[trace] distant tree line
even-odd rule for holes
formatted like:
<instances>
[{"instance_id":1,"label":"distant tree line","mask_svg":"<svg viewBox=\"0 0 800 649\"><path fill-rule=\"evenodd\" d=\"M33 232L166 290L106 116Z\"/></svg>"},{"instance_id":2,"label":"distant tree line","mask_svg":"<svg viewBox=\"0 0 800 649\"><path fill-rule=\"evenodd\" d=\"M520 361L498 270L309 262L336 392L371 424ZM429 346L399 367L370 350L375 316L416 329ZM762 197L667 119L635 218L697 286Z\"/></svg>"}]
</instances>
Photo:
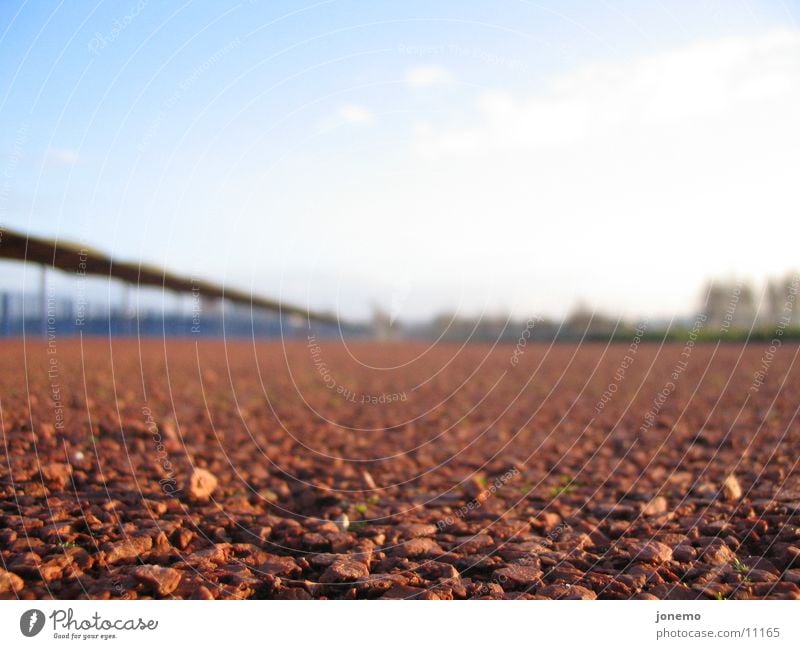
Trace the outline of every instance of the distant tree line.
<instances>
[{"instance_id":1,"label":"distant tree line","mask_svg":"<svg viewBox=\"0 0 800 649\"><path fill-rule=\"evenodd\" d=\"M597 312L584 305L579 305L563 320L533 318L536 326L530 327L531 319L513 319L495 316L466 317L449 314L440 315L427 322L416 324L404 324L378 312L373 321L373 334L381 340L402 339L437 340L444 342L498 343L517 343L522 331L529 341L629 341L634 337L646 341L684 342L690 333L699 342L772 341L778 336L785 340L800 340L800 273L768 281L760 296L749 283L711 281L703 290L700 311L692 316L657 322L629 322Z\"/></svg>"}]
</instances>

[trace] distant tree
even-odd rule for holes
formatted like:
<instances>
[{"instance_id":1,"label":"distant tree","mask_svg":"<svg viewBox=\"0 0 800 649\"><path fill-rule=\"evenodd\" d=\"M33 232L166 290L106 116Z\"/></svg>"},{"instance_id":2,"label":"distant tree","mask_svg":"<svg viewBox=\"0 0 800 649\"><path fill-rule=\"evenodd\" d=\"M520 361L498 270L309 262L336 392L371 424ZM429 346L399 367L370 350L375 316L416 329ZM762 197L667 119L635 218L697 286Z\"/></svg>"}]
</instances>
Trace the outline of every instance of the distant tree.
<instances>
[{"instance_id":1,"label":"distant tree","mask_svg":"<svg viewBox=\"0 0 800 649\"><path fill-rule=\"evenodd\" d=\"M726 321L730 291L730 287L720 282L714 282L713 280L705 287L705 300L703 308L703 312L706 316L705 327L710 330L717 331L726 329Z\"/></svg>"}]
</instances>

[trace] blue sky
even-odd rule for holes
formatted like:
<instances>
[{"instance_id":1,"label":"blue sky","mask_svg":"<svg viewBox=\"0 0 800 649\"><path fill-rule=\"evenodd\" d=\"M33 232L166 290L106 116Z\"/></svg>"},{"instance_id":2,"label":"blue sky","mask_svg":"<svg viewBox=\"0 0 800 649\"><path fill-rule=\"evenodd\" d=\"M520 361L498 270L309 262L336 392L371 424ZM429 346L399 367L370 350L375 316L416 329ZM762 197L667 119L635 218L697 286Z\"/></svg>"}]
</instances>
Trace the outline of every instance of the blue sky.
<instances>
[{"instance_id":1,"label":"blue sky","mask_svg":"<svg viewBox=\"0 0 800 649\"><path fill-rule=\"evenodd\" d=\"M785 232L795 227L798 127L798 2L318 2L123 2L5 2L0 5L0 182L0 221L9 227L86 242L126 259L138 259L352 316L367 315L374 304L416 318L446 309L559 315L580 299L600 309L631 314L663 315L690 309L705 277L738 275L757 281L792 268L796 262L784 237L744 236L765 215ZM5 265L1 289L18 285L18 270Z\"/></svg>"}]
</instances>

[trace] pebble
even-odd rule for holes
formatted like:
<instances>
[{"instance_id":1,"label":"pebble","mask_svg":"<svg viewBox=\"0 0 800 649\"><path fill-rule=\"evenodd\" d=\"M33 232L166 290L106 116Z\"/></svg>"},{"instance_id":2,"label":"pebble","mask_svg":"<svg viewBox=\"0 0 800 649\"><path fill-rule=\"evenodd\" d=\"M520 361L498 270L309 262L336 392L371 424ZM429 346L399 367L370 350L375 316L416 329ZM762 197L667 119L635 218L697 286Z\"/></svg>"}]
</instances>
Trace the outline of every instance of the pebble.
<instances>
[{"instance_id":1,"label":"pebble","mask_svg":"<svg viewBox=\"0 0 800 649\"><path fill-rule=\"evenodd\" d=\"M201 468L195 468L190 478L187 491L190 497L194 500L208 500L217 486L218 482L217 478L210 472Z\"/></svg>"},{"instance_id":2,"label":"pebble","mask_svg":"<svg viewBox=\"0 0 800 649\"><path fill-rule=\"evenodd\" d=\"M131 573L134 578L141 583L149 587L157 594L163 596L170 594L177 588L181 578L181 573L177 570L167 567L163 567L156 565L141 565L133 569Z\"/></svg>"},{"instance_id":3,"label":"pebble","mask_svg":"<svg viewBox=\"0 0 800 649\"><path fill-rule=\"evenodd\" d=\"M366 470L362 472L361 476L364 487L367 490L373 491L377 489L377 486L372 475Z\"/></svg>"},{"instance_id":4,"label":"pebble","mask_svg":"<svg viewBox=\"0 0 800 649\"><path fill-rule=\"evenodd\" d=\"M415 599L436 600L440 599L438 595L426 589L398 584L396 584L382 596L381 599Z\"/></svg>"},{"instance_id":5,"label":"pebble","mask_svg":"<svg viewBox=\"0 0 800 649\"><path fill-rule=\"evenodd\" d=\"M663 563L672 559L672 549L663 543L656 541L647 541L645 542L635 542L630 545L629 551L632 560L647 563Z\"/></svg>"},{"instance_id":6,"label":"pebble","mask_svg":"<svg viewBox=\"0 0 800 649\"><path fill-rule=\"evenodd\" d=\"M705 548L700 550L698 555L698 559L703 562L715 566L720 566L728 564L733 560L735 556L732 550L725 543L712 543Z\"/></svg>"},{"instance_id":7,"label":"pebble","mask_svg":"<svg viewBox=\"0 0 800 649\"><path fill-rule=\"evenodd\" d=\"M668 502L666 498L662 496L657 496L649 501L643 508L642 513L646 516L653 516L663 514L668 511Z\"/></svg>"},{"instance_id":8,"label":"pebble","mask_svg":"<svg viewBox=\"0 0 800 649\"><path fill-rule=\"evenodd\" d=\"M743 492L740 484L737 478L732 474L727 476L723 482L720 491L720 497L724 500L730 502L737 501L741 499L743 495Z\"/></svg>"},{"instance_id":9,"label":"pebble","mask_svg":"<svg viewBox=\"0 0 800 649\"><path fill-rule=\"evenodd\" d=\"M680 544L673 549L673 558L677 561L683 563L688 563L694 560L697 556L697 551L691 546L687 544Z\"/></svg>"},{"instance_id":10,"label":"pebble","mask_svg":"<svg viewBox=\"0 0 800 649\"><path fill-rule=\"evenodd\" d=\"M439 555L443 552L440 546L432 539L424 537L418 537L409 540L402 543L394 549L394 554L403 557L415 557Z\"/></svg>"},{"instance_id":11,"label":"pebble","mask_svg":"<svg viewBox=\"0 0 800 649\"><path fill-rule=\"evenodd\" d=\"M10 572L0 568L0 593L6 593L15 594L23 588L24 584L24 580L13 572Z\"/></svg>"},{"instance_id":12,"label":"pebble","mask_svg":"<svg viewBox=\"0 0 800 649\"><path fill-rule=\"evenodd\" d=\"M336 523L338 527L341 531L348 531L350 524L350 520L346 513L344 513L336 519Z\"/></svg>"},{"instance_id":13,"label":"pebble","mask_svg":"<svg viewBox=\"0 0 800 649\"><path fill-rule=\"evenodd\" d=\"M419 537L428 537L433 536L437 533L437 529L436 525L425 523L406 523L397 526L397 533L399 538L404 539L409 539Z\"/></svg>"},{"instance_id":14,"label":"pebble","mask_svg":"<svg viewBox=\"0 0 800 649\"><path fill-rule=\"evenodd\" d=\"M258 566L257 573L269 574L281 577L291 577L299 575L302 571L296 560L292 557L287 556L269 555L269 558Z\"/></svg>"},{"instance_id":15,"label":"pebble","mask_svg":"<svg viewBox=\"0 0 800 649\"><path fill-rule=\"evenodd\" d=\"M113 564L132 559L140 558L151 549L153 544L151 538L147 536L138 536L117 542L108 544L104 549L104 556L106 563Z\"/></svg>"},{"instance_id":16,"label":"pebble","mask_svg":"<svg viewBox=\"0 0 800 649\"><path fill-rule=\"evenodd\" d=\"M526 590L532 588L541 582L541 578L543 574L542 570L533 566L523 566L513 565L495 570L492 574L492 578L496 583L500 584L504 591L515 590Z\"/></svg>"},{"instance_id":17,"label":"pebble","mask_svg":"<svg viewBox=\"0 0 800 649\"><path fill-rule=\"evenodd\" d=\"M593 600L597 599L597 595L592 591L582 586L576 585L552 584L547 586L542 587L537 590L537 595L545 596L552 599L571 600Z\"/></svg>"},{"instance_id":18,"label":"pebble","mask_svg":"<svg viewBox=\"0 0 800 649\"><path fill-rule=\"evenodd\" d=\"M347 557L335 561L327 568L320 577L320 583L332 583L355 582L369 575L369 571L366 565Z\"/></svg>"},{"instance_id":19,"label":"pebble","mask_svg":"<svg viewBox=\"0 0 800 649\"><path fill-rule=\"evenodd\" d=\"M41 466L41 474L44 481L63 489L70 481L72 473L72 468L69 464L57 462L51 462Z\"/></svg>"}]
</instances>

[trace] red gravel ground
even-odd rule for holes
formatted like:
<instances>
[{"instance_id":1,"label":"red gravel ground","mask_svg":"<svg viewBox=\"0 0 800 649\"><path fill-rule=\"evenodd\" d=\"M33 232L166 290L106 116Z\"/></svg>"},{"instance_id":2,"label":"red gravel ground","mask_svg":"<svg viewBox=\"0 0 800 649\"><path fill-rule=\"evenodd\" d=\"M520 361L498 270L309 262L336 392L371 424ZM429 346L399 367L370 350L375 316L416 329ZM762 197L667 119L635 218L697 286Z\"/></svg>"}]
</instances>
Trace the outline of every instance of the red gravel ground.
<instances>
[{"instance_id":1,"label":"red gravel ground","mask_svg":"<svg viewBox=\"0 0 800 649\"><path fill-rule=\"evenodd\" d=\"M0 388L3 440L0 468L0 598L474 598L591 599L800 598L800 497L797 346L784 345L773 354L764 345L610 345L530 345L520 348L407 344L277 343L107 340L61 341L2 342Z\"/></svg>"}]
</instances>

